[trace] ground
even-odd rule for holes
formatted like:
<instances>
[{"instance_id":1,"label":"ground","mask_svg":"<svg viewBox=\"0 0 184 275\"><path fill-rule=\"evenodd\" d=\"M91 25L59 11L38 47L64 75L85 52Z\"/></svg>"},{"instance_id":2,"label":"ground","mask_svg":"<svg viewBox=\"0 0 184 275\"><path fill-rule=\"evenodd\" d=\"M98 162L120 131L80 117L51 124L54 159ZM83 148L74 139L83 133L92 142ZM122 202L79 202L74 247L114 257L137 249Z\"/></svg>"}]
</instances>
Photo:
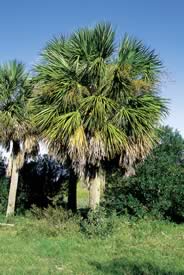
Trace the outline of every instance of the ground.
<instances>
[{"instance_id":1,"label":"ground","mask_svg":"<svg viewBox=\"0 0 184 275\"><path fill-rule=\"evenodd\" d=\"M77 230L70 228L63 228L63 232L55 236L47 228L43 227L41 221L36 222L28 218L20 217L14 218L15 227L0 226L0 274L17 275L26 274L73 274L77 275L98 274L148 274L171 274L175 275L184 274L184 226L160 221L148 220L130 221L124 217L118 220L114 233L105 239L95 238L89 239Z\"/></svg>"}]
</instances>

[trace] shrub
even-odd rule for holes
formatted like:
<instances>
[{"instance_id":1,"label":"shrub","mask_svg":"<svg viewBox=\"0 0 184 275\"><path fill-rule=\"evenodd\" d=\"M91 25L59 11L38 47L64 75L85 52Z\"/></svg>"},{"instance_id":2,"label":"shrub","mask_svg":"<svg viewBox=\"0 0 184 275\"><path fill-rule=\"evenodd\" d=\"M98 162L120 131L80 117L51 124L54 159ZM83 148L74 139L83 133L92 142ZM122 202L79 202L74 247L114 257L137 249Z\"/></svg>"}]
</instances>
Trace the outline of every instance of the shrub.
<instances>
[{"instance_id":1,"label":"shrub","mask_svg":"<svg viewBox=\"0 0 184 275\"><path fill-rule=\"evenodd\" d=\"M133 187L131 181L125 178L123 178L123 176L120 170L117 170L112 173L112 175L108 175L105 193L104 195L104 199L102 203L102 206L104 206L110 214L114 209L116 211L117 215L128 215L133 216L142 217L146 214L146 209L139 199L135 196Z\"/></svg>"},{"instance_id":2,"label":"shrub","mask_svg":"<svg viewBox=\"0 0 184 275\"><path fill-rule=\"evenodd\" d=\"M35 206L31 209L32 210L27 212L26 216L28 219L27 224L24 224L24 225L19 232L21 236L28 237L31 235L44 235L50 237L54 237L65 234L68 234L81 231L80 230L80 217L76 215L69 211L64 210L62 207L55 207L48 206L48 207L44 209L38 208Z\"/></svg>"},{"instance_id":3,"label":"shrub","mask_svg":"<svg viewBox=\"0 0 184 275\"><path fill-rule=\"evenodd\" d=\"M152 152L143 163L139 164L136 170L136 176L128 178L124 178L120 170L115 169L112 173L108 173L107 179L107 183L104 200L104 205L110 210L115 209L118 214L124 214L126 213L140 217L144 216L146 214L150 213L157 216L166 218L176 222L184 222L184 168L183 159L184 141L180 134L171 130L170 128L166 127L162 132L160 144L157 145Z\"/></svg>"},{"instance_id":4,"label":"shrub","mask_svg":"<svg viewBox=\"0 0 184 275\"><path fill-rule=\"evenodd\" d=\"M24 219L24 223L19 225L19 229L17 234L21 235L22 238L30 238L30 236L33 238L39 238L40 235L50 237L56 237L61 235L65 235L82 234L88 238L99 238L104 239L111 235L116 227L118 220L116 217L115 212L109 216L104 208L100 207L94 211L90 210L85 218L79 213L75 214L70 211L67 211L61 207L55 207L50 206L44 209L33 206L31 210L27 211Z\"/></svg>"},{"instance_id":5,"label":"shrub","mask_svg":"<svg viewBox=\"0 0 184 275\"><path fill-rule=\"evenodd\" d=\"M98 209L94 210L90 210L88 213L87 218L82 220L81 223L81 230L87 237L91 238L96 237L105 238L111 235L115 226L115 214L113 214L110 216L108 216L106 211L104 208L100 207Z\"/></svg>"}]
</instances>

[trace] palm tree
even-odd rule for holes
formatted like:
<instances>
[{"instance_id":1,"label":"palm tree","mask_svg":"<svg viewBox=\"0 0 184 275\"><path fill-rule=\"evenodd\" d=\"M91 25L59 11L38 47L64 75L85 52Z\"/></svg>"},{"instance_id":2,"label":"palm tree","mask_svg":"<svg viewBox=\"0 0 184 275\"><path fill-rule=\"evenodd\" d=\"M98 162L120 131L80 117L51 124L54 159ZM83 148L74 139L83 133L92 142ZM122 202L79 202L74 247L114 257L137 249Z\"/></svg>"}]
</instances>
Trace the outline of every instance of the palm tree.
<instances>
[{"instance_id":1,"label":"palm tree","mask_svg":"<svg viewBox=\"0 0 184 275\"><path fill-rule=\"evenodd\" d=\"M142 159L150 150L156 139L156 134L155 130L159 121L167 111L165 101L158 94L158 89L162 67L162 63L154 51L146 47L143 42L125 35L119 46L115 46L115 33L110 24L98 24L93 28L87 28L81 29L67 38L61 36L50 41L41 53L41 62L35 67L37 74L37 87L33 101L35 112L35 121L50 149L56 155L62 159L70 159L75 174L88 180L90 192L90 207L94 209L100 203L100 191L105 182L105 173L103 167L104 162L118 158L120 166L124 168L127 174L138 159Z\"/></svg>"},{"instance_id":2,"label":"palm tree","mask_svg":"<svg viewBox=\"0 0 184 275\"><path fill-rule=\"evenodd\" d=\"M0 66L0 141L2 145L5 149L9 151L9 161L7 169L7 176L11 177L9 196L8 200L7 215L11 215L14 214L19 173L19 170L22 166L24 162L25 152L30 152L35 143L33 136L33 130L31 127L28 115L27 103L32 91L31 87L31 83L28 78L28 74L25 72L24 65L15 60Z\"/></svg>"}]
</instances>

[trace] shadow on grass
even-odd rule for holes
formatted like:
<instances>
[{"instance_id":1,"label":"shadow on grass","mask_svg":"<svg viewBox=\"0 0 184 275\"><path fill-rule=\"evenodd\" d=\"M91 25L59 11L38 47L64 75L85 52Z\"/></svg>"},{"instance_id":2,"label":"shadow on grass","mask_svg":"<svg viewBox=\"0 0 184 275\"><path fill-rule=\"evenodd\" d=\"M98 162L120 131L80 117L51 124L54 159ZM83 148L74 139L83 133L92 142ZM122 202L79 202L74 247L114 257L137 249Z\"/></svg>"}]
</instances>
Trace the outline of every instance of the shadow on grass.
<instances>
[{"instance_id":1,"label":"shadow on grass","mask_svg":"<svg viewBox=\"0 0 184 275\"><path fill-rule=\"evenodd\" d=\"M170 271L165 271L156 266L153 265L149 263L137 264L132 262L128 262L126 258L120 258L122 259L117 259L107 263L105 263L92 262L89 264L94 265L98 272L111 275L113 274L120 275L184 275L184 270L180 272Z\"/></svg>"}]
</instances>

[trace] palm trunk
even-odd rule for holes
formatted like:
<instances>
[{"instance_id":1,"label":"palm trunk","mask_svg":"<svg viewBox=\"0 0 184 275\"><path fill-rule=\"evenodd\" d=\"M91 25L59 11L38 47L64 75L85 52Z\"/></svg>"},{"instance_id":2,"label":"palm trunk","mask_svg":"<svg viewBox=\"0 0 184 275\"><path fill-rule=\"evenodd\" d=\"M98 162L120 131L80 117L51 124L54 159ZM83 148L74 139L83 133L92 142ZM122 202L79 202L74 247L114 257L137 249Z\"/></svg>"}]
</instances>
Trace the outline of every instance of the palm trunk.
<instances>
[{"instance_id":1,"label":"palm trunk","mask_svg":"<svg viewBox=\"0 0 184 275\"><path fill-rule=\"evenodd\" d=\"M6 216L14 215L16 199L16 197L18 182L19 172L17 168L17 161L16 157L13 158L12 169L11 179L10 188L8 202L8 204Z\"/></svg>"},{"instance_id":2,"label":"palm trunk","mask_svg":"<svg viewBox=\"0 0 184 275\"><path fill-rule=\"evenodd\" d=\"M74 171L72 170L74 169L70 169L69 185L68 190L68 209L71 210L73 211L71 212L76 212L77 208L77 181L78 179Z\"/></svg>"},{"instance_id":3,"label":"palm trunk","mask_svg":"<svg viewBox=\"0 0 184 275\"><path fill-rule=\"evenodd\" d=\"M102 169L98 169L100 170L96 171L94 177L90 178L89 183L89 209L90 207L93 211L94 210L98 207L100 203L101 193L104 188L105 184L105 177L103 172Z\"/></svg>"},{"instance_id":4,"label":"palm trunk","mask_svg":"<svg viewBox=\"0 0 184 275\"><path fill-rule=\"evenodd\" d=\"M7 216L14 215L15 210L16 198L18 182L19 174L19 169L23 166L24 160L24 150L20 155L20 143L17 141L12 141L12 153L10 157L9 164L13 163L12 164L12 167L8 167L10 168L9 171L11 171L11 177L9 193L7 210L6 215Z\"/></svg>"}]
</instances>

